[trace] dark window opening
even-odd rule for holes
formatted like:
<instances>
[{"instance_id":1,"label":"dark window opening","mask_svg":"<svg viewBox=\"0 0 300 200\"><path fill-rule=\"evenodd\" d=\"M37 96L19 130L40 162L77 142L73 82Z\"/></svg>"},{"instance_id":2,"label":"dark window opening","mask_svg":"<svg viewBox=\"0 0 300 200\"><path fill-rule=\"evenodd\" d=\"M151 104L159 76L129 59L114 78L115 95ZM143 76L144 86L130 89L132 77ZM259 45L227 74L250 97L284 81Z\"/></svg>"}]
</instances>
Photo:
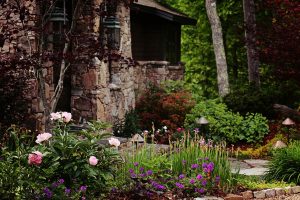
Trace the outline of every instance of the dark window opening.
<instances>
[{"instance_id":1,"label":"dark window opening","mask_svg":"<svg viewBox=\"0 0 300 200\"><path fill-rule=\"evenodd\" d=\"M131 25L132 51L134 59L140 61L168 61L172 64L177 64L180 60L180 48L181 26L179 23L173 22L167 20L154 15L149 14L136 11L131 11Z\"/></svg>"}]
</instances>

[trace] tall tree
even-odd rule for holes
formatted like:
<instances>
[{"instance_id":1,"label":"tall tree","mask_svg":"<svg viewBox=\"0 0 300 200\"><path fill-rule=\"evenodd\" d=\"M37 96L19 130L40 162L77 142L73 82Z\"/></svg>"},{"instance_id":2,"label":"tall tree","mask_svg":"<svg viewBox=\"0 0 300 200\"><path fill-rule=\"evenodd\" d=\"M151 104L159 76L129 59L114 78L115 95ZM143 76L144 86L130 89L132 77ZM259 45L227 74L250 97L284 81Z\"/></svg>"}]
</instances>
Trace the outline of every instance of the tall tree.
<instances>
[{"instance_id":1,"label":"tall tree","mask_svg":"<svg viewBox=\"0 0 300 200\"><path fill-rule=\"evenodd\" d=\"M227 65L224 46L222 30L222 28L219 16L218 16L216 4L216 0L206 0L206 10L209 21L211 25L214 50L216 60L218 85L219 95L222 97L228 94L229 92L229 81L227 69Z\"/></svg>"},{"instance_id":2,"label":"tall tree","mask_svg":"<svg viewBox=\"0 0 300 200\"><path fill-rule=\"evenodd\" d=\"M248 79L250 83L255 85L256 87L260 87L260 83L259 64L259 56L258 51L256 47L256 22L255 9L255 5L254 0L243 0L244 15L245 31L245 36L247 52L248 68Z\"/></svg>"}]
</instances>

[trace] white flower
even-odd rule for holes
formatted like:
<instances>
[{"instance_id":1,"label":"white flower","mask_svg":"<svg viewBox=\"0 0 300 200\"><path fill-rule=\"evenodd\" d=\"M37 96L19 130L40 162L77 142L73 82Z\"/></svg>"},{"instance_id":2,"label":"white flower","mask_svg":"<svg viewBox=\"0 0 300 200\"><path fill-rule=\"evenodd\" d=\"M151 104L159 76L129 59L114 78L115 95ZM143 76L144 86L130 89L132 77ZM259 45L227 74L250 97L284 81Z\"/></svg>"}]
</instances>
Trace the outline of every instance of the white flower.
<instances>
[{"instance_id":1,"label":"white flower","mask_svg":"<svg viewBox=\"0 0 300 200\"><path fill-rule=\"evenodd\" d=\"M166 130L167 130L167 126L163 126L163 129Z\"/></svg>"},{"instance_id":2,"label":"white flower","mask_svg":"<svg viewBox=\"0 0 300 200\"><path fill-rule=\"evenodd\" d=\"M66 123L70 122L71 118L72 118L72 114L68 112L62 112L61 114L64 122Z\"/></svg>"},{"instance_id":3,"label":"white flower","mask_svg":"<svg viewBox=\"0 0 300 200\"><path fill-rule=\"evenodd\" d=\"M114 138L111 138L108 140L110 145L117 147L120 145L120 141L118 139Z\"/></svg>"},{"instance_id":4,"label":"white flower","mask_svg":"<svg viewBox=\"0 0 300 200\"><path fill-rule=\"evenodd\" d=\"M40 143L44 141L46 141L53 136L51 135L53 134L47 133L41 133L43 134L39 134L37 137L36 141L34 142L39 143Z\"/></svg>"}]
</instances>

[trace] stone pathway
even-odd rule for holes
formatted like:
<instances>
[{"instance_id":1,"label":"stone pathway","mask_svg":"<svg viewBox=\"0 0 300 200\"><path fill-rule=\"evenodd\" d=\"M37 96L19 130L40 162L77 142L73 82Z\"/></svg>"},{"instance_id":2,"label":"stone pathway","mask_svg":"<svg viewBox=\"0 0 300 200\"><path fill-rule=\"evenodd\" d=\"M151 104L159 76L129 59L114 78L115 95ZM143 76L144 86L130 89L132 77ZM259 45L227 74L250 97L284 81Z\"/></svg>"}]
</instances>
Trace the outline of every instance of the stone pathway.
<instances>
[{"instance_id":1,"label":"stone pathway","mask_svg":"<svg viewBox=\"0 0 300 200\"><path fill-rule=\"evenodd\" d=\"M250 175L261 176L268 170L267 166L269 161L266 160L254 159L238 160L234 158L229 158L231 164L232 170L230 170L234 173L237 173L245 175Z\"/></svg>"}]
</instances>

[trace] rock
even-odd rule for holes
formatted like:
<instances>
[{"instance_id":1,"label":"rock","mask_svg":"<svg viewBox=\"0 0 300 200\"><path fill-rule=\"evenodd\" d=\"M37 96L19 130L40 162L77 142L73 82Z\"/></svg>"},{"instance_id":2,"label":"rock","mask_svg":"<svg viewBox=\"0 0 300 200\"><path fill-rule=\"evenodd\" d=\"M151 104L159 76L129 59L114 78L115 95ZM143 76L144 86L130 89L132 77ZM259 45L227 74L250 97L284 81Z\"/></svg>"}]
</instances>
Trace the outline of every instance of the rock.
<instances>
[{"instance_id":1,"label":"rock","mask_svg":"<svg viewBox=\"0 0 300 200\"><path fill-rule=\"evenodd\" d=\"M239 195L232 194L228 194L224 199L225 200L243 200L243 197Z\"/></svg>"},{"instance_id":2,"label":"rock","mask_svg":"<svg viewBox=\"0 0 300 200\"><path fill-rule=\"evenodd\" d=\"M276 196L285 195L285 193L284 189L280 188L275 188L275 190Z\"/></svg>"},{"instance_id":3,"label":"rock","mask_svg":"<svg viewBox=\"0 0 300 200\"><path fill-rule=\"evenodd\" d=\"M292 188L289 186L284 188L287 195L288 194L293 194Z\"/></svg>"},{"instance_id":4,"label":"rock","mask_svg":"<svg viewBox=\"0 0 300 200\"><path fill-rule=\"evenodd\" d=\"M249 190L241 193L244 199L252 199L253 197L253 192Z\"/></svg>"},{"instance_id":5,"label":"rock","mask_svg":"<svg viewBox=\"0 0 300 200\"><path fill-rule=\"evenodd\" d=\"M261 198L262 199L266 197L266 194L264 190L260 191L257 191L253 192L253 194L255 198Z\"/></svg>"},{"instance_id":6,"label":"rock","mask_svg":"<svg viewBox=\"0 0 300 200\"><path fill-rule=\"evenodd\" d=\"M265 190L265 193L267 198L274 197L276 196L276 193L274 189L269 189Z\"/></svg>"},{"instance_id":7,"label":"rock","mask_svg":"<svg viewBox=\"0 0 300 200\"><path fill-rule=\"evenodd\" d=\"M203 196L205 197L198 198L194 198L194 200L222 200L224 199L220 197L208 196Z\"/></svg>"},{"instance_id":8,"label":"rock","mask_svg":"<svg viewBox=\"0 0 300 200\"><path fill-rule=\"evenodd\" d=\"M294 195L295 194L300 193L300 186L295 186L291 188Z\"/></svg>"},{"instance_id":9,"label":"rock","mask_svg":"<svg viewBox=\"0 0 300 200\"><path fill-rule=\"evenodd\" d=\"M284 148L288 146L283 142L279 140L275 143L275 144L273 148L276 149Z\"/></svg>"}]
</instances>

